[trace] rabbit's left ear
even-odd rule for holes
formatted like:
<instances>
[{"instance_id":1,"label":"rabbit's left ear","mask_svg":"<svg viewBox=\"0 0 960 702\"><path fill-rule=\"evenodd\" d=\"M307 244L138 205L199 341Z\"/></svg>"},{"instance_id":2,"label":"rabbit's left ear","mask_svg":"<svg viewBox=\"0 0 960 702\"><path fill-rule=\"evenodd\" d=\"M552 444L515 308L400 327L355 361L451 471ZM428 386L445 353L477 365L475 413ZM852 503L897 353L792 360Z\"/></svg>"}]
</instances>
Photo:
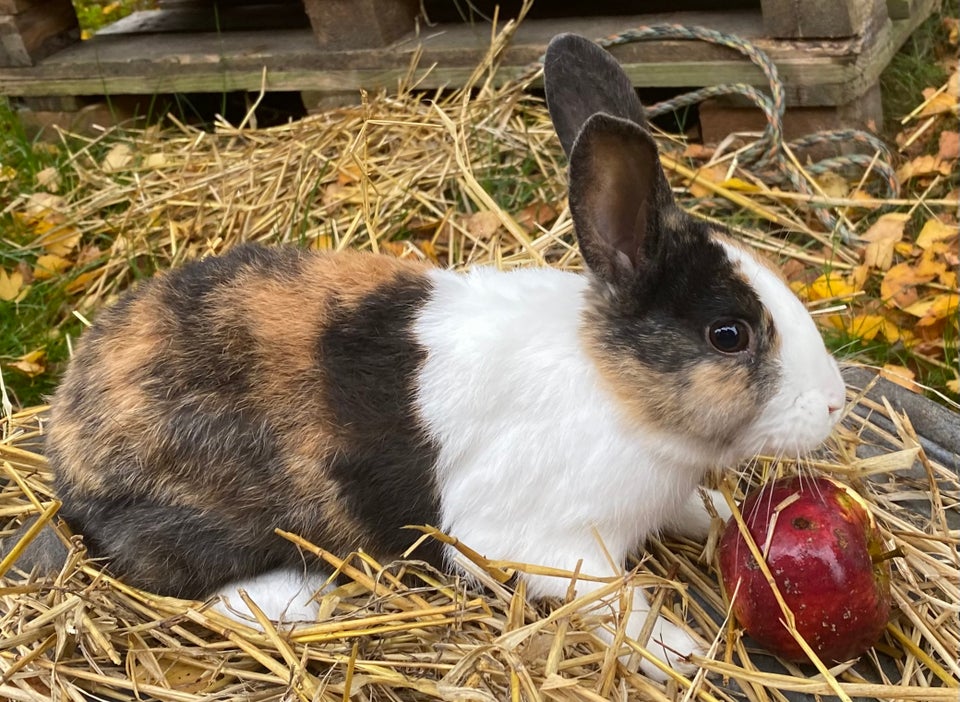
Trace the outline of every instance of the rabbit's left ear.
<instances>
[{"instance_id":1,"label":"rabbit's left ear","mask_svg":"<svg viewBox=\"0 0 960 702\"><path fill-rule=\"evenodd\" d=\"M629 78L611 54L588 39L574 34L560 34L552 39L546 51L544 66L544 84L547 104L553 124L566 154L570 156L574 141L589 118L599 112L629 121L642 127L646 126L642 106Z\"/></svg>"},{"instance_id":2,"label":"rabbit's left ear","mask_svg":"<svg viewBox=\"0 0 960 702\"><path fill-rule=\"evenodd\" d=\"M596 114L587 120L574 144L570 158L570 207L581 252L587 265L596 277L614 287L629 285L651 268L668 247L687 234L680 225L687 218L677 207L659 160L657 147L651 136L635 123L603 114Z\"/></svg>"}]
</instances>

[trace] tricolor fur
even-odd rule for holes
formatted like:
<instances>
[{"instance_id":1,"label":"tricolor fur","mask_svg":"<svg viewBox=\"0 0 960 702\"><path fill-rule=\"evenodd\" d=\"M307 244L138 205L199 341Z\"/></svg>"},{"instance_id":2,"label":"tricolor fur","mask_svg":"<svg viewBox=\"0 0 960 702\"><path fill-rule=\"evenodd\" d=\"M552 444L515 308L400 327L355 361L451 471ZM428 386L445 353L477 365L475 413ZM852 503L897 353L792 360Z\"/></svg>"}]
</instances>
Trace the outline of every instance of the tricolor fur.
<instances>
[{"instance_id":1,"label":"tricolor fur","mask_svg":"<svg viewBox=\"0 0 960 702\"><path fill-rule=\"evenodd\" d=\"M81 343L54 401L48 449L66 519L119 576L156 592L199 598L253 579L258 588L286 603L304 583L320 585L315 563L273 533L276 527L295 532L342 556L361 547L382 561L398 556L420 535L404 525L434 524L488 557L530 563L609 576L608 553L619 565L650 534L668 527L703 536L710 522L696 489L707 472L762 451L797 453L813 448L829 433L843 404L843 383L809 316L775 271L724 233L683 213L674 202L631 87L610 56L587 41L567 36L553 41L546 63L547 99L570 163L570 205L589 276L542 268L504 272L482 267L461 274L365 253L334 254L243 246L147 282L103 314ZM676 666L697 644L662 619L653 632L663 658ZM456 553L429 541L413 555L452 568ZM567 581L535 576L527 589L533 595L564 595ZM627 633L638 634L644 618L635 616ZM640 593L633 609L647 610Z\"/></svg>"}]
</instances>

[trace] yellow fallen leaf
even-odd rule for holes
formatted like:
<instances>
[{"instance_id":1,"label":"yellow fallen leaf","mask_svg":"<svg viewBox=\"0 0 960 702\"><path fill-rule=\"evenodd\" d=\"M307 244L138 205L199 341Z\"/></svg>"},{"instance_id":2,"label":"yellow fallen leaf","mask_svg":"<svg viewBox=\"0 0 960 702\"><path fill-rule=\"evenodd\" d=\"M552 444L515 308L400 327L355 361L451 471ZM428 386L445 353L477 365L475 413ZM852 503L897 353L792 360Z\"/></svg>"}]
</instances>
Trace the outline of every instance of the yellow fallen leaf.
<instances>
[{"instance_id":1,"label":"yellow fallen leaf","mask_svg":"<svg viewBox=\"0 0 960 702\"><path fill-rule=\"evenodd\" d=\"M436 264L440 264L439 256L436 245L431 240L423 240L419 245L420 249L427 258Z\"/></svg>"},{"instance_id":2,"label":"yellow fallen leaf","mask_svg":"<svg viewBox=\"0 0 960 702\"><path fill-rule=\"evenodd\" d=\"M903 311L920 318L916 326L929 326L940 320L956 314L960 303L960 295L953 293L945 293L918 302L908 307Z\"/></svg>"},{"instance_id":3,"label":"yellow fallen leaf","mask_svg":"<svg viewBox=\"0 0 960 702\"><path fill-rule=\"evenodd\" d=\"M915 270L918 277L932 279L947 271L947 266L945 261L938 255L943 245L935 244L924 251L922 256L914 265Z\"/></svg>"},{"instance_id":4,"label":"yellow fallen leaf","mask_svg":"<svg viewBox=\"0 0 960 702\"><path fill-rule=\"evenodd\" d=\"M905 367L894 364L885 364L881 370L880 375L888 380L914 392L919 392L919 388L914 381L915 375L911 370Z\"/></svg>"},{"instance_id":5,"label":"yellow fallen leaf","mask_svg":"<svg viewBox=\"0 0 960 702\"><path fill-rule=\"evenodd\" d=\"M920 176L938 175L949 175L952 170L951 164L941 160L935 156L931 155L923 155L904 164L897 172L897 176L901 183L903 183L912 178Z\"/></svg>"},{"instance_id":6,"label":"yellow fallen leaf","mask_svg":"<svg viewBox=\"0 0 960 702\"><path fill-rule=\"evenodd\" d=\"M909 261L891 267L886 273L881 283L881 298L886 304L901 308L905 308L917 301L919 296L915 288L919 285L930 283L934 276L927 276L919 275L915 267Z\"/></svg>"},{"instance_id":7,"label":"yellow fallen leaf","mask_svg":"<svg viewBox=\"0 0 960 702\"><path fill-rule=\"evenodd\" d=\"M934 96L926 103L918 114L918 116L927 116L952 112L957 111L957 98L947 92L943 92ZM932 96L928 89L925 93Z\"/></svg>"},{"instance_id":8,"label":"yellow fallen leaf","mask_svg":"<svg viewBox=\"0 0 960 702\"><path fill-rule=\"evenodd\" d=\"M924 258L915 264L915 270L917 278L924 284L950 272L945 263L941 260Z\"/></svg>"},{"instance_id":9,"label":"yellow fallen leaf","mask_svg":"<svg viewBox=\"0 0 960 702\"><path fill-rule=\"evenodd\" d=\"M866 341L873 340L882 330L885 322L887 321L883 316L879 315L864 314L853 317L849 322L846 330L850 334Z\"/></svg>"},{"instance_id":10,"label":"yellow fallen leaf","mask_svg":"<svg viewBox=\"0 0 960 702\"><path fill-rule=\"evenodd\" d=\"M726 180L727 167L720 165L707 168L701 168L696 171L695 178L690 182L689 191L694 197L701 198L709 197L713 195L713 191L700 183L705 182L718 184Z\"/></svg>"},{"instance_id":11,"label":"yellow fallen leaf","mask_svg":"<svg viewBox=\"0 0 960 702\"><path fill-rule=\"evenodd\" d=\"M895 246L903 237L904 226L909 219L909 215L905 213L889 213L881 216L860 238L867 243L864 252L864 264L882 270L887 270L892 266Z\"/></svg>"},{"instance_id":12,"label":"yellow fallen leaf","mask_svg":"<svg viewBox=\"0 0 960 702\"><path fill-rule=\"evenodd\" d=\"M904 308L903 311L914 316L919 318L924 316L934 303L934 298L925 298L914 303Z\"/></svg>"},{"instance_id":13,"label":"yellow fallen leaf","mask_svg":"<svg viewBox=\"0 0 960 702\"><path fill-rule=\"evenodd\" d=\"M956 224L950 225L944 223L935 218L930 218L924 225L917 238L916 243L921 249L929 249L934 243L958 238L958 228Z\"/></svg>"},{"instance_id":14,"label":"yellow fallen leaf","mask_svg":"<svg viewBox=\"0 0 960 702\"><path fill-rule=\"evenodd\" d=\"M832 314L826 316L825 320L827 324L833 328L841 331L845 331L847 327L844 317L838 314ZM823 319L823 316L818 319Z\"/></svg>"},{"instance_id":15,"label":"yellow fallen leaf","mask_svg":"<svg viewBox=\"0 0 960 702\"><path fill-rule=\"evenodd\" d=\"M864 203L858 207L862 209L874 210L880 207L880 202L870 193L858 188L849 194L848 198L857 201L861 201Z\"/></svg>"},{"instance_id":16,"label":"yellow fallen leaf","mask_svg":"<svg viewBox=\"0 0 960 702\"><path fill-rule=\"evenodd\" d=\"M820 276L807 287L807 298L813 301L833 298L838 297L848 297L856 293L857 289L847 281L847 279L841 273L835 272L830 272Z\"/></svg>"},{"instance_id":17,"label":"yellow fallen leaf","mask_svg":"<svg viewBox=\"0 0 960 702\"><path fill-rule=\"evenodd\" d=\"M913 334L908 331L901 328L889 319L884 319L880 332L886 342L892 344L899 342L906 344L912 342L914 338Z\"/></svg>"},{"instance_id":18,"label":"yellow fallen leaf","mask_svg":"<svg viewBox=\"0 0 960 702\"><path fill-rule=\"evenodd\" d=\"M952 130L944 130L940 135L938 145L937 157L943 160L960 158L960 133Z\"/></svg>"},{"instance_id":19,"label":"yellow fallen leaf","mask_svg":"<svg viewBox=\"0 0 960 702\"><path fill-rule=\"evenodd\" d=\"M0 268L0 300L11 302L19 302L24 298L29 290L29 286L23 287L23 276L18 270L8 274L4 269Z\"/></svg>"},{"instance_id":20,"label":"yellow fallen leaf","mask_svg":"<svg viewBox=\"0 0 960 702\"><path fill-rule=\"evenodd\" d=\"M382 252L400 258L404 257L409 251L407 244L403 242L385 241L380 241L379 246Z\"/></svg>"},{"instance_id":21,"label":"yellow fallen leaf","mask_svg":"<svg viewBox=\"0 0 960 702\"><path fill-rule=\"evenodd\" d=\"M38 257L33 273L36 280L43 280L51 278L69 268L72 264L71 260L52 254L45 254Z\"/></svg>"},{"instance_id":22,"label":"yellow fallen leaf","mask_svg":"<svg viewBox=\"0 0 960 702\"><path fill-rule=\"evenodd\" d=\"M955 46L958 42L958 30L960 30L960 19L953 17L944 17L940 19L944 26L948 31L948 37L947 42L951 45Z\"/></svg>"},{"instance_id":23,"label":"yellow fallen leaf","mask_svg":"<svg viewBox=\"0 0 960 702\"><path fill-rule=\"evenodd\" d=\"M74 227L67 225L61 225L56 228L49 229L38 238L35 242L43 247L46 252L52 255L63 257L71 253L79 243L82 237L82 233Z\"/></svg>"},{"instance_id":24,"label":"yellow fallen leaf","mask_svg":"<svg viewBox=\"0 0 960 702\"><path fill-rule=\"evenodd\" d=\"M15 362L11 362L9 366L16 369L30 377L34 377L43 373L46 369L44 362L46 351L41 348L26 354L18 358Z\"/></svg>"},{"instance_id":25,"label":"yellow fallen leaf","mask_svg":"<svg viewBox=\"0 0 960 702\"><path fill-rule=\"evenodd\" d=\"M895 252L901 256L906 257L912 256L914 253L914 244L908 241L903 241L895 244L894 248Z\"/></svg>"},{"instance_id":26,"label":"yellow fallen leaf","mask_svg":"<svg viewBox=\"0 0 960 702\"><path fill-rule=\"evenodd\" d=\"M73 294L79 293L85 291L91 282L97 279L102 275L102 271L96 270L91 270L82 273L72 278L65 288L68 293Z\"/></svg>"},{"instance_id":27,"label":"yellow fallen leaf","mask_svg":"<svg viewBox=\"0 0 960 702\"><path fill-rule=\"evenodd\" d=\"M862 264L857 266L850 271L849 280L850 284L857 290L863 290L866 283L869 278L870 272L869 266Z\"/></svg>"},{"instance_id":28,"label":"yellow fallen leaf","mask_svg":"<svg viewBox=\"0 0 960 702\"><path fill-rule=\"evenodd\" d=\"M846 198L850 190L850 185L846 179L837 173L828 171L816 178L817 183L822 191L827 197L838 198Z\"/></svg>"},{"instance_id":29,"label":"yellow fallen leaf","mask_svg":"<svg viewBox=\"0 0 960 702\"><path fill-rule=\"evenodd\" d=\"M958 277L956 271L952 270L947 270L938 274L938 281L946 287L952 289L958 289Z\"/></svg>"},{"instance_id":30,"label":"yellow fallen leaf","mask_svg":"<svg viewBox=\"0 0 960 702\"><path fill-rule=\"evenodd\" d=\"M946 386L948 390L955 394L960 394L960 379L954 379L946 382Z\"/></svg>"}]
</instances>

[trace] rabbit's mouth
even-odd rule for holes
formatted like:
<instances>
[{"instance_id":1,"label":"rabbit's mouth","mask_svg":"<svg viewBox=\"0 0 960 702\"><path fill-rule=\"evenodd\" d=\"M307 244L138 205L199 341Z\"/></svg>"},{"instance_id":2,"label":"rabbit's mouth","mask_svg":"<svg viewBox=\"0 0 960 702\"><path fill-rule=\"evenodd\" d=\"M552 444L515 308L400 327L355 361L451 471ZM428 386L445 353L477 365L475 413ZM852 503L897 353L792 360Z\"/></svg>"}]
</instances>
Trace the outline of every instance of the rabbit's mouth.
<instances>
[{"instance_id":1,"label":"rabbit's mouth","mask_svg":"<svg viewBox=\"0 0 960 702\"><path fill-rule=\"evenodd\" d=\"M818 389L807 389L802 392L794 394L793 399L783 398L783 402L776 402L759 417L755 425L755 436L759 445L756 453L796 458L800 458L818 448L830 435L842 414L842 405L836 406L828 394Z\"/></svg>"}]
</instances>

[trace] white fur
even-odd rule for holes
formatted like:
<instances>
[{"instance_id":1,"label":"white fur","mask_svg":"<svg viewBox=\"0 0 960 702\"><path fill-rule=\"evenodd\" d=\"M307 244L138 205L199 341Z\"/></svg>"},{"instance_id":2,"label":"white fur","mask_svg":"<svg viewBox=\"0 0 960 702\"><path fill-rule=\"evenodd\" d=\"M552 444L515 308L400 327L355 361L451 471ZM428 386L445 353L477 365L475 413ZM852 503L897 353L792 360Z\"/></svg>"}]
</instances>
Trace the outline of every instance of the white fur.
<instances>
[{"instance_id":1,"label":"white fur","mask_svg":"<svg viewBox=\"0 0 960 702\"><path fill-rule=\"evenodd\" d=\"M836 361L827 351L813 321L804 306L776 274L743 250L728 244L723 244L727 253L756 291L763 305L770 311L781 339L779 356L781 375L779 391L765 406L746 437L754 444L745 447L744 454L764 453L798 455L813 449L828 435L840 416L845 400L845 388Z\"/></svg>"},{"instance_id":2,"label":"white fur","mask_svg":"<svg viewBox=\"0 0 960 702\"><path fill-rule=\"evenodd\" d=\"M550 269L503 272L481 267L463 275L441 270L430 273L437 290L415 324L415 336L429 350L421 375L417 405L426 429L440 448L436 472L441 499L441 527L489 558L511 560L571 570L582 560L581 572L596 575L620 574L626 555L663 526L703 538L711 522L695 489L707 471L765 448L787 451L810 449L827 435L835 420L826 407L843 401L843 387L836 368L802 305L775 275L737 250L733 254L771 312L782 335L784 386L749 433L755 440L741 442L729 456L685 437L649 430L638 433L615 398L602 386L600 376L585 354L580 330L587 278ZM700 647L685 633L662 618L656 623L649 647L675 668L687 670L682 657ZM560 578L530 577L527 591L533 596L563 596L569 583ZM643 626L648 605L639 592L626 630L635 637ZM730 514L722 500L713 499L721 516ZM643 665L645 673L663 680L656 667ZM580 593L594 586L583 582Z\"/></svg>"},{"instance_id":3,"label":"white fur","mask_svg":"<svg viewBox=\"0 0 960 702\"><path fill-rule=\"evenodd\" d=\"M699 538L705 537L711 522L696 488L705 473L761 450L794 451L810 449L826 436L839 413L827 409L843 405L843 384L804 307L774 274L737 248L728 250L771 313L781 336L783 386L742 441L727 454L684 436L650 429L641 432L602 383L598 372L586 356L581 329L588 279L553 269L524 269L508 272L479 267L463 275L440 270L430 272L436 291L414 324L414 335L429 352L420 375L416 404L425 429L440 448L436 472L441 501L441 528L488 557L531 563L573 571L580 561L583 574L620 575L626 556L652 534L666 527ZM235 592L242 585L272 620L315 620L318 606L308 600L323 584L322 575L305 578L303 571L281 570L220 589L240 615L249 613ZM679 670L691 671L683 658L701 645L662 617L655 623L648 649ZM528 577L530 596L564 596L569 583L563 578ZM626 632L636 638L650 609L643 592L636 592ZM730 515L723 500L710 494L721 518ZM657 668L644 662L640 665L651 678L665 679ZM597 586L581 580L580 595ZM447 558L456 563L457 553L449 549Z\"/></svg>"},{"instance_id":4,"label":"white fur","mask_svg":"<svg viewBox=\"0 0 960 702\"><path fill-rule=\"evenodd\" d=\"M524 270L502 273L489 269L476 269L465 275L435 272L436 293L414 327L418 340L430 350L420 378L418 409L440 450L436 473L442 501L442 526L485 554L573 570L578 558L597 554L594 574L609 575L610 567L600 558L594 534L585 525L595 527L611 553L624 554L684 505L715 456L703 455L693 461L681 438L632 431L620 405L601 385L600 377L585 356L578 330L586 281L582 277L553 270ZM546 581L532 584L531 595L554 594L565 584Z\"/></svg>"},{"instance_id":5,"label":"white fur","mask_svg":"<svg viewBox=\"0 0 960 702\"><path fill-rule=\"evenodd\" d=\"M640 435L630 426L620 404L601 385L599 374L585 356L579 331L587 282L584 277L549 269L502 272L479 267L464 275L443 271L431 272L437 291L415 325L416 337L429 351L420 379L418 408L427 430L440 447L436 471L441 500L441 527L486 556L573 570L582 559L582 573L605 576L621 573L625 556L664 524L676 522L696 527L708 524L701 501L690 499L700 480L718 458L677 436L648 432ZM697 646L680 630L661 619L653 635L683 656ZM569 583L559 578L532 577L527 590L533 596L563 596ZM627 633L638 635L648 609L644 598L638 594ZM673 654L664 657L678 668L684 664ZM662 679L655 667L644 666L646 673ZM583 582L581 592L593 586Z\"/></svg>"},{"instance_id":6,"label":"white fur","mask_svg":"<svg viewBox=\"0 0 960 702\"><path fill-rule=\"evenodd\" d=\"M316 622L320 605L313 599L315 593L323 591L327 578L323 573L309 573L301 569L281 568L225 585L214 595L220 599L213 607L222 613L246 624L259 628L259 624L238 593L243 590L271 621L279 623Z\"/></svg>"}]
</instances>

